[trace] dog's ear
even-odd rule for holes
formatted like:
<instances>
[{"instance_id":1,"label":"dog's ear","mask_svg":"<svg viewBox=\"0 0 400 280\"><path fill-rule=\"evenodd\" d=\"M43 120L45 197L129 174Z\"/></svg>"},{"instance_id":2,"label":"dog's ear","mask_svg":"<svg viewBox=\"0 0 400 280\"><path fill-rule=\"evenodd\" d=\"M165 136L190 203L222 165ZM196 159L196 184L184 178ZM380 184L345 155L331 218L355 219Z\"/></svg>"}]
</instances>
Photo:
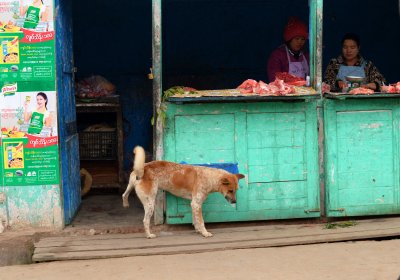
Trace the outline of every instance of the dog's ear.
<instances>
[{"instance_id":1,"label":"dog's ear","mask_svg":"<svg viewBox=\"0 0 400 280\"><path fill-rule=\"evenodd\" d=\"M234 174L237 178L239 180L245 177L243 174Z\"/></svg>"},{"instance_id":2,"label":"dog's ear","mask_svg":"<svg viewBox=\"0 0 400 280\"><path fill-rule=\"evenodd\" d=\"M226 177L222 178L221 182L223 186L224 185L230 185L230 180L229 182L228 178L224 178Z\"/></svg>"}]
</instances>

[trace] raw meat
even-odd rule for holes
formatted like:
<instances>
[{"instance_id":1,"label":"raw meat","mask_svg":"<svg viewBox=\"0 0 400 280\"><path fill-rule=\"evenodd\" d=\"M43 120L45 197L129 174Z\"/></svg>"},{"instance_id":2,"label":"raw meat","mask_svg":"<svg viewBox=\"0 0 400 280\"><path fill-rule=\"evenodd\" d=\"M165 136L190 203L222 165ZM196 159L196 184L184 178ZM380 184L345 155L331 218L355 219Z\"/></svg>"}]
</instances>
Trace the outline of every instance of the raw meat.
<instances>
[{"instance_id":1,"label":"raw meat","mask_svg":"<svg viewBox=\"0 0 400 280\"><path fill-rule=\"evenodd\" d=\"M374 90L360 87L354 89L350 91L349 90L349 94L355 94L353 95L360 94L367 94L365 95L373 94L374 92Z\"/></svg>"},{"instance_id":2,"label":"raw meat","mask_svg":"<svg viewBox=\"0 0 400 280\"><path fill-rule=\"evenodd\" d=\"M257 81L250 79L244 81L241 85L237 86L241 93L254 93L262 95L272 95L277 96L291 94L295 93L295 89L294 86L286 84L283 80L277 79L275 81L268 84L262 81L257 82Z\"/></svg>"},{"instance_id":3,"label":"raw meat","mask_svg":"<svg viewBox=\"0 0 400 280\"><path fill-rule=\"evenodd\" d=\"M275 76L277 78L275 79L283 80L286 84L296 86L302 86L306 85L306 80L293 75L286 72L277 72Z\"/></svg>"}]
</instances>

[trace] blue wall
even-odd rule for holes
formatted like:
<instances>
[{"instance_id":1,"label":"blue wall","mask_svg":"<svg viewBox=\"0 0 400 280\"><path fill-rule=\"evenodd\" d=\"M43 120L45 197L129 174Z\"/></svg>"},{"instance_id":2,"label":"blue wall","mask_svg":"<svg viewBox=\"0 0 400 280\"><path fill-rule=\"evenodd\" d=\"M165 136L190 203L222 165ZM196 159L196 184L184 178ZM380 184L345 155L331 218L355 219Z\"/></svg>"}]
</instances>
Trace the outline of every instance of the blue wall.
<instances>
[{"instance_id":1,"label":"blue wall","mask_svg":"<svg viewBox=\"0 0 400 280\"><path fill-rule=\"evenodd\" d=\"M77 75L78 80L93 74L101 75L117 86L117 92L120 96L124 120L124 150L125 168L130 169L132 158L132 152L134 145L142 145L147 151L152 149L152 127L150 122L152 114L152 82L146 78L152 63L151 0L131 0L115 1L93 0L84 1L74 0L73 5L74 39L74 48L75 64L78 70Z\"/></svg>"},{"instance_id":2,"label":"blue wall","mask_svg":"<svg viewBox=\"0 0 400 280\"><path fill-rule=\"evenodd\" d=\"M176 85L185 85L200 89L223 88L233 88L248 78L266 80L266 63L269 53L281 44L283 29L289 16L296 15L308 23L308 0L163 0L163 76L164 88ZM125 121L125 147L126 167L130 165L133 145L141 144L149 151L152 146L152 128L150 122L152 111L152 83L146 78L152 64L151 39L151 0L121 0L114 2L102 0L90 0L82 1L74 0L74 41L75 63L78 68L78 78L94 74L102 75L117 85L122 102ZM324 69L330 58L335 57L340 53L340 40L344 33L351 31L359 33L362 40L362 52L366 58L373 61L390 82L400 80L400 76L396 70L400 62L397 50L400 39L400 33L398 0L375 1L371 0L324 0Z\"/></svg>"}]
</instances>

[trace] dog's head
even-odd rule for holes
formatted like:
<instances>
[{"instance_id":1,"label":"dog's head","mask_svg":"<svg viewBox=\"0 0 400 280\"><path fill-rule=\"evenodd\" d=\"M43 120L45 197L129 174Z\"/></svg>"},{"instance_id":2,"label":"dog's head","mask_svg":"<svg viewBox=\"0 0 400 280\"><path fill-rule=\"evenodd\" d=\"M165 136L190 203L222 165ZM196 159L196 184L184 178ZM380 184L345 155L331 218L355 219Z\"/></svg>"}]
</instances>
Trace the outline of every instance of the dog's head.
<instances>
[{"instance_id":1,"label":"dog's head","mask_svg":"<svg viewBox=\"0 0 400 280\"><path fill-rule=\"evenodd\" d=\"M220 180L220 186L219 190L224 196L227 201L232 204L236 203L236 192L238 188L238 180L244 178L245 176L241 174L231 174L223 176Z\"/></svg>"}]
</instances>

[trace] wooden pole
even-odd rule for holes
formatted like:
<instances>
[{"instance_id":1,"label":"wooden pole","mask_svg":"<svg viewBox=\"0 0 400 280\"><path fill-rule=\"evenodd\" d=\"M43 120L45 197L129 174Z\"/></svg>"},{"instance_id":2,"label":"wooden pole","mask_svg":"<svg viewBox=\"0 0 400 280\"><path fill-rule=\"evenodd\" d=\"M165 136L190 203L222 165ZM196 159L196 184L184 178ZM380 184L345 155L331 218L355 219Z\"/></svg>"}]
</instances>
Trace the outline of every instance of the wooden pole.
<instances>
[{"instance_id":1,"label":"wooden pole","mask_svg":"<svg viewBox=\"0 0 400 280\"><path fill-rule=\"evenodd\" d=\"M153 115L154 119L153 138L153 155L156 160L161 160L163 157L163 124L162 119L158 117L157 113L161 105L162 89L162 39L161 16L162 15L161 8L162 0L152 0L152 38L153 76L154 74L153 83ZM161 191L157 194L154 216L154 224L160 224L164 223L164 215L165 193Z\"/></svg>"},{"instance_id":2,"label":"wooden pole","mask_svg":"<svg viewBox=\"0 0 400 280\"><path fill-rule=\"evenodd\" d=\"M309 38L310 46L310 72L312 80L312 84L315 89L319 92L321 91L322 81L322 33L323 29L322 25L323 21L323 0L310 0L310 34Z\"/></svg>"},{"instance_id":3,"label":"wooden pole","mask_svg":"<svg viewBox=\"0 0 400 280\"><path fill-rule=\"evenodd\" d=\"M322 75L322 42L323 36L322 32L323 28L323 0L310 0L310 72L313 86L322 96L322 82L323 78ZM320 99L317 104L318 128L318 144L319 148L318 157L319 172L320 200L320 212L322 217L326 216L325 202L326 198L325 199L324 160L324 128L323 105L322 99Z\"/></svg>"}]
</instances>

